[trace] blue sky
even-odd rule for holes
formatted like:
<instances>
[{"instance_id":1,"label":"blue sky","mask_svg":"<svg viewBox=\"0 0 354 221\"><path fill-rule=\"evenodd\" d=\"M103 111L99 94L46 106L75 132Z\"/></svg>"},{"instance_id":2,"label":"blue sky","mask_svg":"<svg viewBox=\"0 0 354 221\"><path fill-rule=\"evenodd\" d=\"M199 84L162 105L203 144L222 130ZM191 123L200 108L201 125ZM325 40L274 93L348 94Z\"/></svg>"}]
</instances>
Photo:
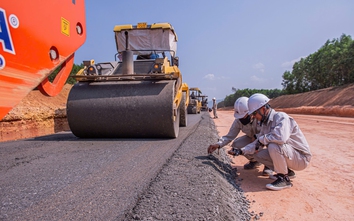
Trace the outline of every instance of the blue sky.
<instances>
[{"instance_id":1,"label":"blue sky","mask_svg":"<svg viewBox=\"0 0 354 221\"><path fill-rule=\"evenodd\" d=\"M114 25L125 24L131 24L135 25L139 22L155 23L166 22L172 24L178 36L178 42L177 55L180 59L180 67L184 81L191 87L199 87L203 93L211 97L215 97L219 100L232 93L232 87L240 89L250 88L255 89L281 89L282 75L286 70L291 70L294 62L315 52L329 39L339 38L343 34L350 35L354 39L354 0L344 0L249 0L184 0L172 1L152 0L148 1L128 0L124 1L112 0L85 0L87 37L86 41L75 54L75 64L81 64L83 60L93 59L97 62L113 61L116 50L113 29Z\"/></svg>"}]
</instances>

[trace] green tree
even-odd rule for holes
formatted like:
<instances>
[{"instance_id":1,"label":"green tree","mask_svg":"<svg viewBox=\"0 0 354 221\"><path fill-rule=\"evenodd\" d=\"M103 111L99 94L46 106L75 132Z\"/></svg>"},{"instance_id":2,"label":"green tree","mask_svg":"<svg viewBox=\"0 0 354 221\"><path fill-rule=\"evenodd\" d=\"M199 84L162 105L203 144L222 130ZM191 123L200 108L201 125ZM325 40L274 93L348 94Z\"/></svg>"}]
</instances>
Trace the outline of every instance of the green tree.
<instances>
[{"instance_id":1,"label":"green tree","mask_svg":"<svg viewBox=\"0 0 354 221\"><path fill-rule=\"evenodd\" d=\"M340 38L338 39L327 40L323 46L319 50L305 58L302 59L294 64L291 72L287 71L283 73L283 78L282 85L285 92L290 94L297 93L302 93L307 91L314 90L335 86L340 86L345 84L354 83L354 43L350 35L342 34Z\"/></svg>"},{"instance_id":2,"label":"green tree","mask_svg":"<svg viewBox=\"0 0 354 221\"><path fill-rule=\"evenodd\" d=\"M235 102L238 98L243 96L248 97L255 93L260 93L264 94L270 98L274 98L283 95L284 93L282 90L278 89L248 89L250 88L242 89L237 89L233 87L232 86L232 90L234 93L227 96L225 98L223 102L223 106L227 107L229 106L233 106Z\"/></svg>"},{"instance_id":3,"label":"green tree","mask_svg":"<svg viewBox=\"0 0 354 221\"><path fill-rule=\"evenodd\" d=\"M84 68L84 66L82 63L81 65L73 64L72 71L71 69L70 75L67 80L66 83L67 84L75 84L76 82L76 80L72 77L70 76L76 75L76 74L80 69ZM53 71L53 73L48 76L48 80L51 82L53 82L58 73L59 73L61 66L60 66Z\"/></svg>"}]
</instances>

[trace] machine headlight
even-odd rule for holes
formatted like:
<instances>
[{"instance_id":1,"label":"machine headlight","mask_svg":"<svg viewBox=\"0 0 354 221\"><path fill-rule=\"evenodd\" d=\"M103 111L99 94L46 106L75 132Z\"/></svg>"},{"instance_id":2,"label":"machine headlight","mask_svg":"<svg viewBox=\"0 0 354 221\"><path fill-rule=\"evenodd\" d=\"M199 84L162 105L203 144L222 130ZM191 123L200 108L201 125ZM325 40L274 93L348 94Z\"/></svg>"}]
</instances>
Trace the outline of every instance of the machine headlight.
<instances>
[{"instance_id":1,"label":"machine headlight","mask_svg":"<svg viewBox=\"0 0 354 221\"><path fill-rule=\"evenodd\" d=\"M93 66L89 66L87 70L87 75L96 75L97 73L96 68Z\"/></svg>"},{"instance_id":2,"label":"machine headlight","mask_svg":"<svg viewBox=\"0 0 354 221\"><path fill-rule=\"evenodd\" d=\"M153 67L153 72L159 72L160 74L161 70L161 64L155 63Z\"/></svg>"}]
</instances>

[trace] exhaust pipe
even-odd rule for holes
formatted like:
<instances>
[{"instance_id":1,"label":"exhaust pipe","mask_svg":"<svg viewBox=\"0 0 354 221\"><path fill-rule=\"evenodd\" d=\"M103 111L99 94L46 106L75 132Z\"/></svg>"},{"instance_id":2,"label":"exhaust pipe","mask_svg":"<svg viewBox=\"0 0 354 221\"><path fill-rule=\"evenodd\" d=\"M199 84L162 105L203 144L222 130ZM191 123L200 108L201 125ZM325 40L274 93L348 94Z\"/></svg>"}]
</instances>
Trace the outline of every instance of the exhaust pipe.
<instances>
[{"instance_id":1,"label":"exhaust pipe","mask_svg":"<svg viewBox=\"0 0 354 221\"><path fill-rule=\"evenodd\" d=\"M129 38L128 33L129 32L125 31L126 41L126 47L125 51L122 52L122 71L124 75L133 74L134 74L134 65L133 56L133 52L129 50Z\"/></svg>"}]
</instances>

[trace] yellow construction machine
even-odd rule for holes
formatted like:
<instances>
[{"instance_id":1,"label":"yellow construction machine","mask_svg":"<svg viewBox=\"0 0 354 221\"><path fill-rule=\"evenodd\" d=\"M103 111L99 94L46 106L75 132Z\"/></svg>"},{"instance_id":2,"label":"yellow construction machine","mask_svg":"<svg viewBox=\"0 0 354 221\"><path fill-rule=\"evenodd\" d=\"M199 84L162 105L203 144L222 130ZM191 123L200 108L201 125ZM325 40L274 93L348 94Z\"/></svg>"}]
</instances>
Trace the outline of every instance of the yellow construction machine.
<instances>
[{"instance_id":1,"label":"yellow construction machine","mask_svg":"<svg viewBox=\"0 0 354 221\"><path fill-rule=\"evenodd\" d=\"M201 106L201 111L207 111L209 110L208 105L208 96L206 95L200 95L201 99L201 103L202 107Z\"/></svg>"},{"instance_id":2,"label":"yellow construction machine","mask_svg":"<svg viewBox=\"0 0 354 221\"><path fill-rule=\"evenodd\" d=\"M79 81L72 88L68 96L67 109L67 117L70 128L75 136L83 138L173 138L178 136L180 126L187 126L187 108L189 100L188 84L182 82L182 75L179 68L179 61L176 55L177 45L177 36L171 24L167 23L156 23L149 25L145 23L139 23L135 25L115 25L114 30L117 52L115 61L99 63L92 61L84 61L85 68L74 77Z\"/></svg>"},{"instance_id":3,"label":"yellow construction machine","mask_svg":"<svg viewBox=\"0 0 354 221\"><path fill-rule=\"evenodd\" d=\"M201 94L202 94L201 90L197 87L191 87L193 88L189 88L189 93L190 91L189 97L189 101L187 109L188 114L199 114L201 110L202 106Z\"/></svg>"}]
</instances>

